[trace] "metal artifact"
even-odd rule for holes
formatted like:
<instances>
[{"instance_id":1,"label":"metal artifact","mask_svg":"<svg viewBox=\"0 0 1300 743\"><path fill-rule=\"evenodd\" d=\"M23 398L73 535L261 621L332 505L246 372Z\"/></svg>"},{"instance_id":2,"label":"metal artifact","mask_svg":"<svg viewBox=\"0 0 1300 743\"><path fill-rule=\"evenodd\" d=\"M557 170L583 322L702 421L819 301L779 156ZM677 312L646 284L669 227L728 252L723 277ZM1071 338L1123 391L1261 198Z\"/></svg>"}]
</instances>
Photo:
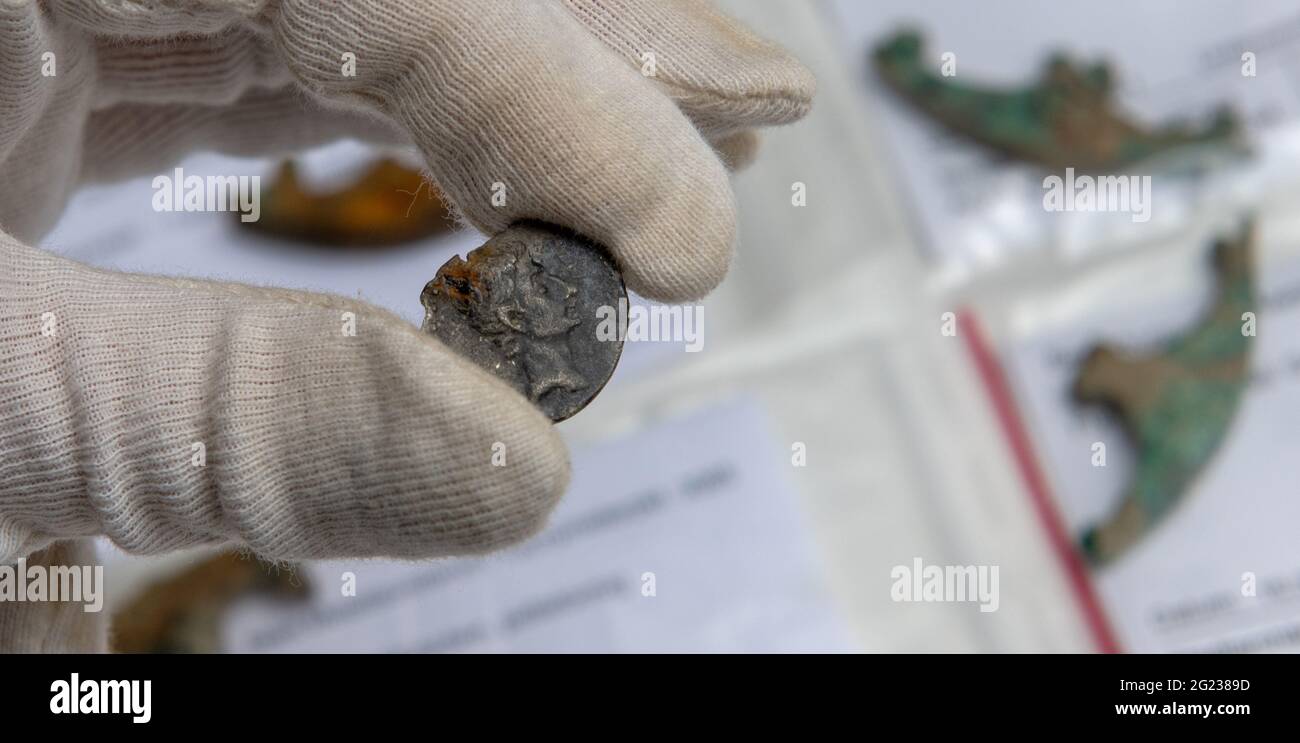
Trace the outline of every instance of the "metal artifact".
<instances>
[{"instance_id":1,"label":"metal artifact","mask_svg":"<svg viewBox=\"0 0 1300 743\"><path fill-rule=\"evenodd\" d=\"M340 190L329 192L314 191L301 182L295 165L289 161L282 163L262 199L260 218L253 222L239 222L243 228L274 237L321 246L380 248L418 241L454 230L456 226L451 210L436 187L426 181L421 172L389 159L382 159L369 166L355 182Z\"/></svg>"},{"instance_id":2,"label":"metal artifact","mask_svg":"<svg viewBox=\"0 0 1300 743\"><path fill-rule=\"evenodd\" d=\"M1237 236L1218 240L1212 250L1218 286L1214 307L1194 328L1150 353L1136 355L1106 344L1095 347L1086 357L1073 384L1073 396L1081 404L1100 405L1116 414L1137 452L1135 470L1118 504L1106 519L1086 530L1080 542L1084 554L1094 565L1111 562L1131 547L1178 504L1226 438L1247 386L1253 332L1247 332L1246 321L1257 308L1252 265L1253 228L1248 223Z\"/></svg>"},{"instance_id":3,"label":"metal artifact","mask_svg":"<svg viewBox=\"0 0 1300 743\"><path fill-rule=\"evenodd\" d=\"M520 222L508 228L462 258L455 256L442 266L420 297L426 311L422 328L459 353L514 387L557 423L575 414L594 398L609 379L621 354L623 334L610 331L609 319L627 295L621 273L601 247L577 235L545 223Z\"/></svg>"},{"instance_id":4,"label":"metal artifact","mask_svg":"<svg viewBox=\"0 0 1300 743\"><path fill-rule=\"evenodd\" d=\"M221 651L221 623L228 607L244 596L263 595L296 602L305 600L310 592L295 568L275 566L238 553L223 553L203 560L178 574L153 583L114 614L111 629L111 648L116 653L212 653Z\"/></svg>"},{"instance_id":5,"label":"metal artifact","mask_svg":"<svg viewBox=\"0 0 1300 743\"><path fill-rule=\"evenodd\" d=\"M873 64L879 76L889 88L920 111L954 131L1010 157L1056 170L1070 168L1088 172L1111 172L1147 158L1198 144L1240 150L1239 124L1231 109L1220 107L1209 122L1201 128L1178 122L1156 127L1144 127L1118 111L1112 99L1113 75L1105 63L1082 67L1060 54L1051 55L1040 79L1029 88L1002 90L958 81L957 76L943 76L941 66L924 58L922 37L917 32L903 31L884 40L873 51Z\"/></svg>"}]
</instances>

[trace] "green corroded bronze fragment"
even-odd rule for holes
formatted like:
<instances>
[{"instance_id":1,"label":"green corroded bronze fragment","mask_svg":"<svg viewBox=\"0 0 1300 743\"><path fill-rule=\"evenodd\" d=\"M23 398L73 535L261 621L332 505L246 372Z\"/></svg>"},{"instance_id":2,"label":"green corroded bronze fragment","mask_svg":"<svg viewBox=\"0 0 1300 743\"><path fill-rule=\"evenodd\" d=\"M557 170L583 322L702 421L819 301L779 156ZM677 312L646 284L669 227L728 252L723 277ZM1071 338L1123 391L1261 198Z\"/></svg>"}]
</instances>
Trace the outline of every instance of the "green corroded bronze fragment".
<instances>
[{"instance_id":1,"label":"green corroded bronze fragment","mask_svg":"<svg viewBox=\"0 0 1300 743\"><path fill-rule=\"evenodd\" d=\"M1103 521L1086 530L1080 542L1085 556L1095 565L1107 564L1125 552L1175 507L1225 439L1246 389L1253 332L1248 333L1244 323L1256 307L1252 262L1253 229L1248 223L1237 237L1217 240L1213 252L1218 288L1214 307L1194 328L1150 354L1132 354L1105 344L1094 348L1084 359L1072 391L1079 403L1103 406L1117 415L1136 452L1135 470L1123 493L1118 507Z\"/></svg>"},{"instance_id":2,"label":"green corroded bronze fragment","mask_svg":"<svg viewBox=\"0 0 1300 743\"><path fill-rule=\"evenodd\" d=\"M1069 168L1092 172L1111 172L1150 157L1193 145L1205 145L1240 150L1238 121L1230 109L1220 108L1209 123L1200 128L1181 123L1146 129L1117 111L1112 100L1113 75L1104 63L1081 67L1058 53L1050 58L1040 80L1031 87L1015 90L1002 90L967 84L941 74L939 65L924 59L922 39L918 33L906 31L892 35L873 50L874 68L887 86L916 108L952 130L1005 155L1055 170Z\"/></svg>"}]
</instances>

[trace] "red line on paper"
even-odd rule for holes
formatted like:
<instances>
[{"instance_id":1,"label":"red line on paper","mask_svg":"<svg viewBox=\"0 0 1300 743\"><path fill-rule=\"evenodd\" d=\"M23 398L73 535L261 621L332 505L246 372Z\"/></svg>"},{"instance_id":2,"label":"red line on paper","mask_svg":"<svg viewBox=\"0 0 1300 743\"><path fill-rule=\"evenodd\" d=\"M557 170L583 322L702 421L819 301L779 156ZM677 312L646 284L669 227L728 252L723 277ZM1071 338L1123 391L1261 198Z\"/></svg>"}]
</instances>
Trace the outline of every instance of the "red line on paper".
<instances>
[{"instance_id":1,"label":"red line on paper","mask_svg":"<svg viewBox=\"0 0 1300 743\"><path fill-rule=\"evenodd\" d=\"M1068 534L1051 498L1050 489L1039 467L1027 432L1019 415L1003 369L988 345L974 313L963 309L958 315L958 327L991 400L1001 427L1036 512L1065 571L1098 650L1104 653L1118 653L1120 649L1095 590L1085 565Z\"/></svg>"}]
</instances>

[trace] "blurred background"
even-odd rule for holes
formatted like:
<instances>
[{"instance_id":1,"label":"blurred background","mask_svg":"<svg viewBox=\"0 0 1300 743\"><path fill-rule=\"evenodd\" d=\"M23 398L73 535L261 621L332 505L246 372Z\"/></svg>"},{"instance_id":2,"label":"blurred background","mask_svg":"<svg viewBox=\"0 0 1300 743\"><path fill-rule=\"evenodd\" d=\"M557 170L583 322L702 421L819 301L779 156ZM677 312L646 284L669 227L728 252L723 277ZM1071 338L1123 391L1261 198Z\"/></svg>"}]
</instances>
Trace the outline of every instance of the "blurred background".
<instances>
[{"instance_id":1,"label":"blurred background","mask_svg":"<svg viewBox=\"0 0 1300 743\"><path fill-rule=\"evenodd\" d=\"M806 121L764 134L758 161L734 177L740 212L739 254L725 283L702 303L698 351L684 340L629 342L611 384L586 410L558 426L572 449L573 484L544 534L504 555L413 564L355 561L269 566L247 556L202 551L146 561L101 545L123 651L581 651L943 651L1044 652L1289 651L1300 648L1300 467L1293 421L1300 404L1300 71L1300 12L1290 2L920 2L916 0L723 0L726 10L793 51L818 76L818 98ZM149 178L85 189L43 246L85 262L121 270L218 278L355 295L420 323L420 290L443 262L482 243L483 235L447 228L436 192L419 190L418 160L344 141L282 163L196 153L181 164L186 174L262 173L263 222L251 230L229 214L154 213ZM1044 194L1061 161L1033 155L1064 150L1066 160L1115 141L1156 154L1096 169L1151 183L1144 207L1049 209ZM339 246L337 215L351 199L413 234ZM929 567L997 577L983 602L927 590ZM1057 122L1015 102L1064 96L1092 116L1069 136L1042 143ZM1046 85L1050 58L1061 54L1085 82L1080 92ZM1211 260L1216 240L1240 246L1247 270L1234 273ZM912 39L922 46L882 68L876 50ZM1208 136L1182 146L1160 132L1174 122ZM1214 134L1213 114L1231 111L1232 136ZM1205 373L1196 350L1209 347L1222 366ZM1104 393L1089 402L1078 390L1095 382ZM1103 84L1087 70L1100 61L1110 70ZM1111 348L1108 366L1094 362L1100 345ZM1089 541L1099 523L1114 541Z\"/></svg>"}]
</instances>

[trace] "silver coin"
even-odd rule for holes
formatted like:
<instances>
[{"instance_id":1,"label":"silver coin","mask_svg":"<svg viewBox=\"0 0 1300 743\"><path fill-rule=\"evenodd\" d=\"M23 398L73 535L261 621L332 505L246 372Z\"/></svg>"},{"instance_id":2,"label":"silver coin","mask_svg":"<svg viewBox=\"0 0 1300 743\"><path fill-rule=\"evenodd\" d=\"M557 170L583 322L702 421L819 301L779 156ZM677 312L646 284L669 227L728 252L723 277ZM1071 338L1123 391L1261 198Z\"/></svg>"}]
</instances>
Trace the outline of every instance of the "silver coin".
<instances>
[{"instance_id":1,"label":"silver coin","mask_svg":"<svg viewBox=\"0 0 1300 743\"><path fill-rule=\"evenodd\" d=\"M422 328L468 359L510 384L556 422L569 418L588 404L607 383L621 355L622 333L610 333L608 319L627 295L621 273L599 245L560 228L536 222L521 222L500 233L462 259L457 255L444 264L424 289L420 298L426 312Z\"/></svg>"}]
</instances>

